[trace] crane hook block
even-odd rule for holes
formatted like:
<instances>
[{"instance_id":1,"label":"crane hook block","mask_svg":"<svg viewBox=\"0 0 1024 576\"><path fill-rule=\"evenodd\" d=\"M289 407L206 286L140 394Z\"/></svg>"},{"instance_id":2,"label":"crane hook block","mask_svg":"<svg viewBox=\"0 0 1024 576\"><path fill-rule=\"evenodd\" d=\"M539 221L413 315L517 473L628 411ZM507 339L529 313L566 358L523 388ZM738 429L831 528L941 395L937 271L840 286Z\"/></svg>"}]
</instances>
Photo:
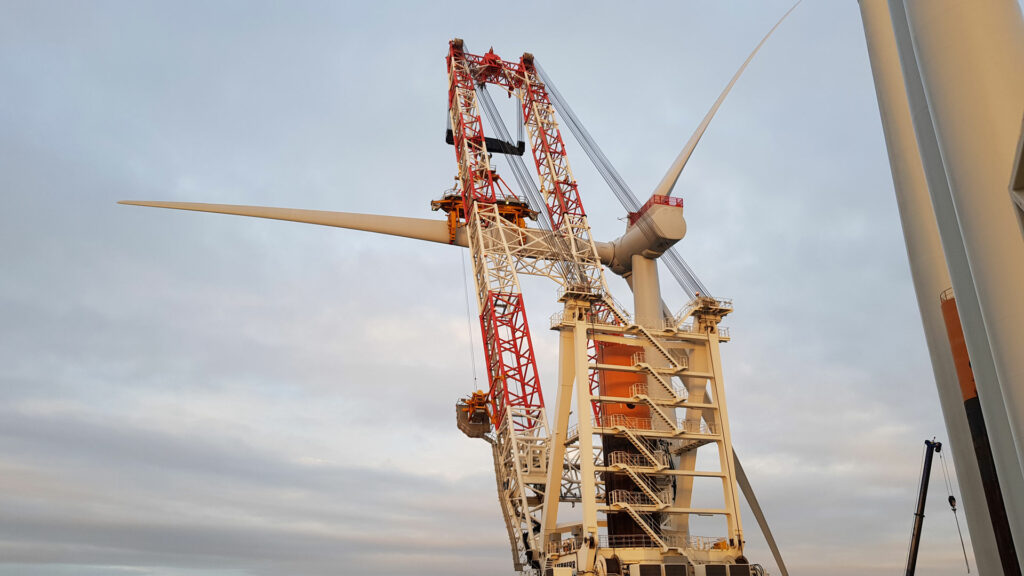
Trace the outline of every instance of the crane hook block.
<instances>
[{"instance_id":1,"label":"crane hook block","mask_svg":"<svg viewBox=\"0 0 1024 576\"><path fill-rule=\"evenodd\" d=\"M488 405L489 401L486 392L478 391L468 397L460 399L456 404L457 427L470 438L484 438L491 430L491 420L488 413Z\"/></svg>"}]
</instances>

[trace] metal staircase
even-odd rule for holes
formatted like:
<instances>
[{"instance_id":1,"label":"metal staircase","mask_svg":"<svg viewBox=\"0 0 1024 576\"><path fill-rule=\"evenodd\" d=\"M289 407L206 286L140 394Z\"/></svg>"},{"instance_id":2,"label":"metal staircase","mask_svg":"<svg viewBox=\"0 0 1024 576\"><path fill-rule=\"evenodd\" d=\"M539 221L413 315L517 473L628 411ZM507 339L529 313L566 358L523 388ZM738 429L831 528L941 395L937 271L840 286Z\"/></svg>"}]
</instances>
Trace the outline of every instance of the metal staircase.
<instances>
[{"instance_id":1,"label":"metal staircase","mask_svg":"<svg viewBox=\"0 0 1024 576\"><path fill-rule=\"evenodd\" d=\"M651 526L646 518L634 509L633 506L627 503L616 503L612 507L625 511L658 547L664 550L668 549L660 531Z\"/></svg>"}]
</instances>

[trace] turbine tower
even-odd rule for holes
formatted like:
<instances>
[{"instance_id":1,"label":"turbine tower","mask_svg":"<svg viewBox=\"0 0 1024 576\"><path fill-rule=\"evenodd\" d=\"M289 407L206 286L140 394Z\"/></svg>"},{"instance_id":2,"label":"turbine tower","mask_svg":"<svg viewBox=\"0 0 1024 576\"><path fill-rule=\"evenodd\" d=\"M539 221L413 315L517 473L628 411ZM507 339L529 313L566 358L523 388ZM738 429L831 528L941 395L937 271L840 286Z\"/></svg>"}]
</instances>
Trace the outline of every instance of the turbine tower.
<instances>
[{"instance_id":1,"label":"turbine tower","mask_svg":"<svg viewBox=\"0 0 1024 576\"><path fill-rule=\"evenodd\" d=\"M447 54L449 133L457 163L457 187L430 204L447 216L442 220L261 207L174 202L121 202L127 204L270 218L390 234L469 248L489 386L456 402L457 426L467 435L491 444L498 494L516 570L527 574L567 576L575 573L686 576L763 574L763 568L746 560L739 499L743 490L785 576L785 568L732 448L720 349L730 334L720 323L733 309L731 301L711 296L672 248L686 233L682 199L671 196L675 183L718 108L764 39L734 76L649 199L641 205L609 163L529 53L511 62L490 51L482 55L470 53L461 39L450 40ZM625 233L611 242L594 240L556 117L556 107L629 211ZM540 381L519 276L526 274L553 280L562 309L549 322L559 336L559 363L555 402L550 420ZM512 143L487 91L488 85L516 97L537 180L524 167L525 142ZM672 314L662 300L657 263L661 257L692 298L678 314ZM605 278L606 269L626 278L632 290L632 315L611 296ZM520 189L518 195L494 168L493 154L507 154ZM690 528L694 517L711 517L718 533L699 535ZM697 453L713 453L714 469L697 468ZM484 136L482 109L498 137Z\"/></svg>"},{"instance_id":2,"label":"turbine tower","mask_svg":"<svg viewBox=\"0 0 1024 576\"><path fill-rule=\"evenodd\" d=\"M1016 0L993 0L978 3L930 2L919 0L860 0L867 43L914 284L980 574L1020 575L1024 557L1024 359L1019 350L1024 337L1024 207L1019 190L1024 187L1020 126L1024 111L1024 20Z\"/></svg>"}]
</instances>

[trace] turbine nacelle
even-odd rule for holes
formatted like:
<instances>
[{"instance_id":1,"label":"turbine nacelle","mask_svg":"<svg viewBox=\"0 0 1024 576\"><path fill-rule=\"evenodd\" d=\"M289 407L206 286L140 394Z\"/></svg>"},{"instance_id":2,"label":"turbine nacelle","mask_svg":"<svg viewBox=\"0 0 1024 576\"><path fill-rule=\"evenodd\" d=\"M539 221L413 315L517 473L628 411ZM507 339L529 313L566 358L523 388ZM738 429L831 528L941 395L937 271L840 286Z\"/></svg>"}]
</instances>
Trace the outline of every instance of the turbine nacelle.
<instances>
[{"instance_id":1,"label":"turbine nacelle","mask_svg":"<svg viewBox=\"0 0 1024 576\"><path fill-rule=\"evenodd\" d=\"M631 274L633 256L638 255L652 259L658 258L685 236L687 227L683 214L683 199L660 195L654 195L636 212L629 214L629 223L623 235L609 243L597 243L602 263L617 275L626 276Z\"/></svg>"}]
</instances>

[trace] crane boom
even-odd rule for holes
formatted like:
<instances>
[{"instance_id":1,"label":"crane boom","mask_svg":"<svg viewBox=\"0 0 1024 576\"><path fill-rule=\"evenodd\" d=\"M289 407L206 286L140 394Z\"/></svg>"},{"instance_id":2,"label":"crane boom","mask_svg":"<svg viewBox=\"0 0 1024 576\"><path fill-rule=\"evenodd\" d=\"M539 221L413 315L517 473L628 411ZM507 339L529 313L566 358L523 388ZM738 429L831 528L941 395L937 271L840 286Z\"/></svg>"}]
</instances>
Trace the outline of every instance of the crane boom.
<instances>
[{"instance_id":1,"label":"crane boom","mask_svg":"<svg viewBox=\"0 0 1024 576\"><path fill-rule=\"evenodd\" d=\"M516 569L523 570L537 564L536 551L540 545L538 529L544 494L539 488L546 478L547 420L532 342L513 256L509 247L530 212L529 206L514 195L490 166L475 90L476 74L459 40L450 42L447 60L449 79L449 111L454 140L462 205L450 207L449 222L456 227L460 223L450 215L461 214L469 231L469 240L489 382L490 419L495 431L491 440L500 501L508 530Z\"/></svg>"},{"instance_id":2,"label":"crane boom","mask_svg":"<svg viewBox=\"0 0 1024 576\"><path fill-rule=\"evenodd\" d=\"M924 512L929 484L933 455L941 450L942 446L940 442L925 440L925 453L922 466L922 472L917 505L915 511L915 519L912 531L911 540L905 573L906 576L914 576L916 568L924 517Z\"/></svg>"},{"instance_id":3,"label":"crane boom","mask_svg":"<svg viewBox=\"0 0 1024 576\"><path fill-rule=\"evenodd\" d=\"M460 430L491 441L500 501L517 570L548 575L570 570L618 573L630 565L670 562L693 567L742 561L743 543L732 454L717 345L729 338L716 325L731 309L731 302L698 296L678 319L663 317L653 260L686 234L681 201L657 195L631 218L625 234L609 246L594 242L549 95L531 54L524 54L517 63L503 60L491 50L482 56L469 53L457 38L448 44L449 112L460 190L432 203L447 212L452 240L465 228L472 257L489 380L488 409L493 430L473 423L482 394L459 402ZM531 207L513 194L491 166L477 98L486 84L497 85L518 98L544 205ZM553 428L549 430L518 278L518 272L547 276L560 285L559 300L564 306L550 326L559 332L559 380ZM603 265L633 273L638 319L633 321L608 295ZM693 507L695 478L721 479L724 507ZM723 517L729 534L723 539L691 537L689 518L694 515ZM696 449L709 443L717 446L721 472L709 473L695 470ZM578 522L559 523L560 503L581 503ZM545 230L530 229L525 225L531 209L544 210ZM657 301L656 319L641 316L640 310ZM571 406L586 406L571 425Z\"/></svg>"},{"instance_id":4,"label":"crane boom","mask_svg":"<svg viewBox=\"0 0 1024 576\"><path fill-rule=\"evenodd\" d=\"M262 207L170 202L126 202L148 206L259 217L363 230L467 247L471 253L477 303L487 369L488 388L456 403L457 426L470 437L486 439L491 445L498 494L516 570L532 576L606 575L749 576L762 572L746 562L719 347L730 335L718 323L732 311L732 302L698 294L677 316L664 312L655 260L684 237L686 229L681 199L656 196L628 218L625 234L611 242L594 242L547 88L529 53L512 63L490 51L481 57L467 52L461 39L451 40L447 55L449 123L458 169L457 186L430 205L447 213L447 221ZM517 197L492 166L477 98L489 83L517 96L540 184L539 189L525 191L531 201ZM550 328L559 334L559 365L553 423L550 427L518 274L545 276L558 284L562 311L551 318ZM626 277L633 292L634 318L610 297L604 268ZM703 445L716 448L719 469L696 469L696 454ZM719 503L694 493L697 480L722 486ZM709 517L717 536L695 536L690 529L693 516L703 530ZM504 137L493 139L507 154L511 146ZM527 225L542 215L541 228Z\"/></svg>"}]
</instances>

